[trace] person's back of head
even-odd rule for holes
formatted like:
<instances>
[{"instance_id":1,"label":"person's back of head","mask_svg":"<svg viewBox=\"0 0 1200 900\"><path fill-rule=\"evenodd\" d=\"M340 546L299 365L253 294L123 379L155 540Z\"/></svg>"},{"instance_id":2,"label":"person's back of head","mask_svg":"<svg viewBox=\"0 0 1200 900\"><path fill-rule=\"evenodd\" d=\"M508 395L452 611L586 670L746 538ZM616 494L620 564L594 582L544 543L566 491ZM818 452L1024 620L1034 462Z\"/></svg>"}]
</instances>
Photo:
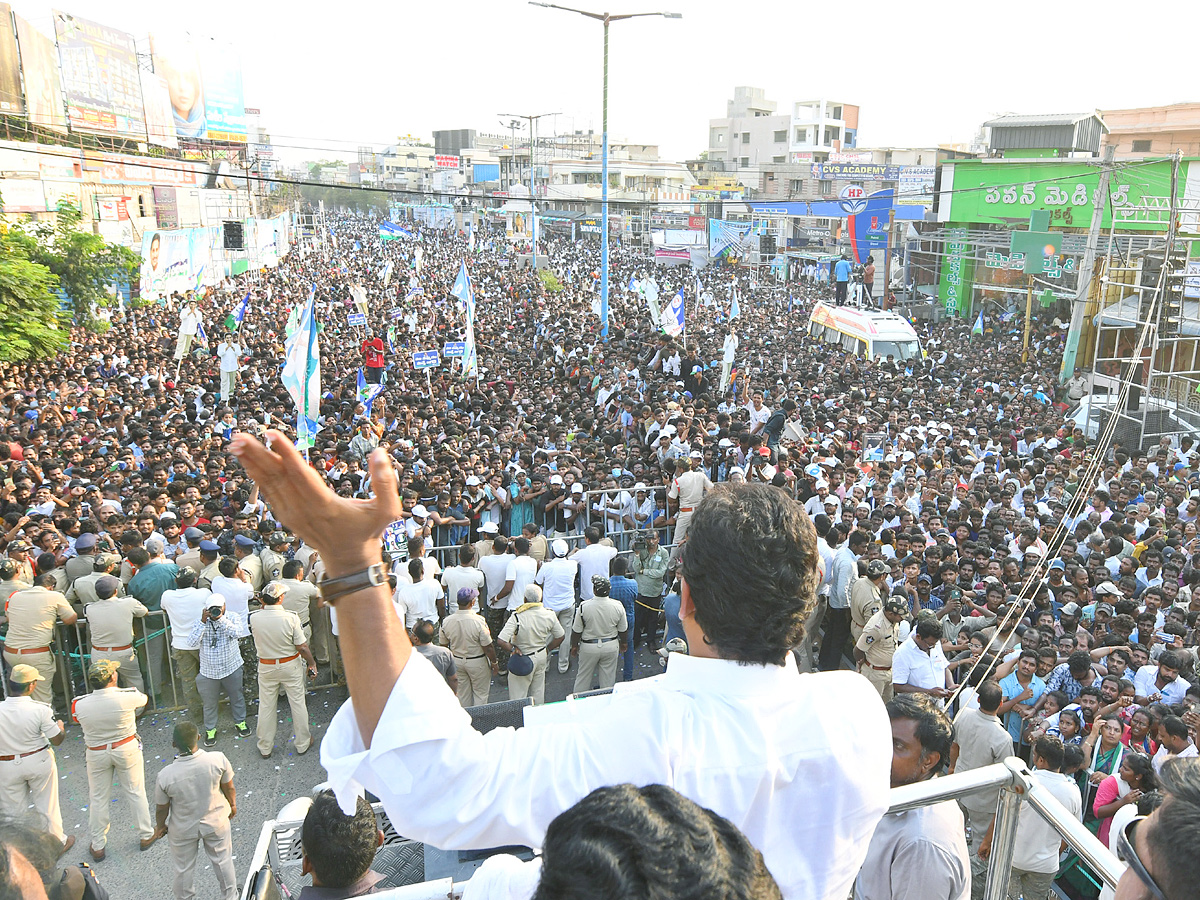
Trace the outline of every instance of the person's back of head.
<instances>
[{"instance_id":1,"label":"person's back of head","mask_svg":"<svg viewBox=\"0 0 1200 900\"><path fill-rule=\"evenodd\" d=\"M514 539L513 544L515 555L520 556L528 555L531 545L529 539L523 536L521 536Z\"/></svg>"},{"instance_id":2,"label":"person's back of head","mask_svg":"<svg viewBox=\"0 0 1200 900\"><path fill-rule=\"evenodd\" d=\"M773 900L782 896L760 853L731 822L687 799L670 787L654 784L639 788L625 784L596 789L550 823L543 844L541 878L532 900L606 900L617 897L627 900L703 897L707 900Z\"/></svg>"},{"instance_id":3,"label":"person's back of head","mask_svg":"<svg viewBox=\"0 0 1200 900\"><path fill-rule=\"evenodd\" d=\"M150 559L150 555L143 547L137 546L127 551L126 558L132 567L141 568L148 564Z\"/></svg>"},{"instance_id":4,"label":"person's back of head","mask_svg":"<svg viewBox=\"0 0 1200 900\"><path fill-rule=\"evenodd\" d=\"M1195 851L1200 844L1200 758L1176 758L1167 760L1160 771L1161 785L1165 798L1162 804L1139 828L1140 833L1135 837L1135 849L1167 900L1184 900L1195 897L1196 885L1200 883L1200 855ZM1141 890L1142 886L1132 868L1122 877L1122 884L1128 879ZM1127 896L1141 896L1134 891Z\"/></svg>"},{"instance_id":5,"label":"person's back of head","mask_svg":"<svg viewBox=\"0 0 1200 900\"><path fill-rule=\"evenodd\" d=\"M238 561L232 557L222 557L218 564L218 569L221 576L228 578L234 577L238 567Z\"/></svg>"},{"instance_id":6,"label":"person's back of head","mask_svg":"<svg viewBox=\"0 0 1200 900\"><path fill-rule=\"evenodd\" d=\"M815 593L819 560L814 527L801 506L785 494L764 485L746 484L723 488L707 495L694 512L682 554L681 572L694 612L694 620L722 658L764 664L782 665L786 654L801 642L806 617Z\"/></svg>"},{"instance_id":7,"label":"person's back of head","mask_svg":"<svg viewBox=\"0 0 1200 900\"><path fill-rule=\"evenodd\" d=\"M383 839L370 804L362 797L357 798L355 814L349 817L342 812L332 791L324 790L316 795L303 823L301 834L304 873L312 875L314 884L327 888L343 888L351 886L366 874Z\"/></svg>"},{"instance_id":8,"label":"person's back of head","mask_svg":"<svg viewBox=\"0 0 1200 900\"><path fill-rule=\"evenodd\" d=\"M0 819L0 898L7 900L45 900L48 896L57 897L62 895L55 890L61 881L57 863L63 851L63 844L45 830L44 824L36 824L31 820L6 815Z\"/></svg>"},{"instance_id":9,"label":"person's back of head","mask_svg":"<svg viewBox=\"0 0 1200 900\"><path fill-rule=\"evenodd\" d=\"M424 576L424 565L421 558L410 558L407 565L407 569L409 576L414 584L421 582Z\"/></svg>"},{"instance_id":10,"label":"person's back of head","mask_svg":"<svg viewBox=\"0 0 1200 900\"><path fill-rule=\"evenodd\" d=\"M304 568L303 563L298 560L293 559L285 562L280 573L283 579L298 579L302 576Z\"/></svg>"},{"instance_id":11,"label":"person's back of head","mask_svg":"<svg viewBox=\"0 0 1200 900\"><path fill-rule=\"evenodd\" d=\"M979 686L977 695L980 711L989 714L995 714L1003 701L1003 693L999 685L994 681L988 680Z\"/></svg>"},{"instance_id":12,"label":"person's back of head","mask_svg":"<svg viewBox=\"0 0 1200 900\"><path fill-rule=\"evenodd\" d=\"M413 629L413 635L417 643L421 645L427 645L432 643L434 639L434 627L432 623L426 620L419 620L415 625Z\"/></svg>"}]
</instances>

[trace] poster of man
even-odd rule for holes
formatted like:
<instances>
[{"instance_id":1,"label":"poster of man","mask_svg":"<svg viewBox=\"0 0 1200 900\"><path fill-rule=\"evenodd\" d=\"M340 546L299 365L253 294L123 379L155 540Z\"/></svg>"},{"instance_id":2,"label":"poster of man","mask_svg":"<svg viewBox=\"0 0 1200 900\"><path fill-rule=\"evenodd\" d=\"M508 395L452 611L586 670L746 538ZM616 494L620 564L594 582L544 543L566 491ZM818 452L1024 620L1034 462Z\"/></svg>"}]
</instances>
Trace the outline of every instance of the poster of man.
<instances>
[{"instance_id":1,"label":"poster of man","mask_svg":"<svg viewBox=\"0 0 1200 900\"><path fill-rule=\"evenodd\" d=\"M140 285L140 296L155 299L162 299L174 292L183 292L194 287L190 258L189 231L148 231L143 234Z\"/></svg>"}]
</instances>

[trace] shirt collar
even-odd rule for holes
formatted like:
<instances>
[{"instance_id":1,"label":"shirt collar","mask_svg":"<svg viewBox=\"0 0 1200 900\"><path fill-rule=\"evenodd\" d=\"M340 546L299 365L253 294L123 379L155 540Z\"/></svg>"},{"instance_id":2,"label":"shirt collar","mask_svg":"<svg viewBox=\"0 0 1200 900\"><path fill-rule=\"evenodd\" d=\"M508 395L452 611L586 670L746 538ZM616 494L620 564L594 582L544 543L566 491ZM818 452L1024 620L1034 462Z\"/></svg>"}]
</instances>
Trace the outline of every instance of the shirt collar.
<instances>
[{"instance_id":1,"label":"shirt collar","mask_svg":"<svg viewBox=\"0 0 1200 900\"><path fill-rule=\"evenodd\" d=\"M681 654L671 654L665 678L666 687L686 693L755 694L798 687L800 675L793 655L788 653L783 665L742 664L734 660L694 657Z\"/></svg>"}]
</instances>

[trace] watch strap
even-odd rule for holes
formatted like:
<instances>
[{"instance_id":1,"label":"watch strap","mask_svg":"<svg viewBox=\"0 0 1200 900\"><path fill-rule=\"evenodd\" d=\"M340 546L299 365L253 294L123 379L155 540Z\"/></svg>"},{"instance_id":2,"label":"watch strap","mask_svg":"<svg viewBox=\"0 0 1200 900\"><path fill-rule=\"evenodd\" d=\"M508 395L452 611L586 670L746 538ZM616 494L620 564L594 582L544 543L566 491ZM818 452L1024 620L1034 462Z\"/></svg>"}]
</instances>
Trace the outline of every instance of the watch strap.
<instances>
[{"instance_id":1,"label":"watch strap","mask_svg":"<svg viewBox=\"0 0 1200 900\"><path fill-rule=\"evenodd\" d=\"M322 598L328 605L335 605L335 601L344 596L367 588L379 586L387 583L387 576L381 563L375 563L363 570L346 575L331 579L323 579L317 584Z\"/></svg>"}]
</instances>

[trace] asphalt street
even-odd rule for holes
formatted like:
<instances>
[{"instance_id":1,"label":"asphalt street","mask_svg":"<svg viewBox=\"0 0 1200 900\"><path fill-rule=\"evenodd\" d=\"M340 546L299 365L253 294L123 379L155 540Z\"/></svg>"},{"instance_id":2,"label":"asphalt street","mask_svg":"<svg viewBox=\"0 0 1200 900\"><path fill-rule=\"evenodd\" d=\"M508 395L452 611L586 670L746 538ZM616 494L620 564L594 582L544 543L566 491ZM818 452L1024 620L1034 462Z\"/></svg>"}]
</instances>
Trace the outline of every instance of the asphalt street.
<instances>
[{"instance_id":1,"label":"asphalt street","mask_svg":"<svg viewBox=\"0 0 1200 900\"><path fill-rule=\"evenodd\" d=\"M284 697L279 700L279 724L274 755L268 760L259 757L253 732L256 726L256 702L250 704L248 719L252 734L248 739L236 738L227 708L222 706L217 749L227 755L234 769L239 811L232 821L235 865L241 888L264 821L273 818L287 802L311 793L326 777L319 761L318 745L338 708L349 697L344 685L308 691L307 699L314 744L304 756L295 753L292 742L290 709ZM115 790L106 859L95 863L90 858L88 824L89 794L81 730L73 725L56 753L60 780L60 800L65 832L76 837L76 844L61 860L62 865L88 862L114 900L137 897L171 898L173 870L165 839L141 853L130 815ZM171 741L174 724L186 717L186 711L148 712L140 721L148 800L154 816L153 787L157 773L175 757ZM575 663L566 674L558 674L556 657L550 657L546 693L547 703L564 699L574 689ZM202 852L197 864L196 891L200 900L217 896L217 881ZM635 663L635 679L661 673L657 655L642 647ZM508 699L506 677L493 678L491 701Z\"/></svg>"}]
</instances>

